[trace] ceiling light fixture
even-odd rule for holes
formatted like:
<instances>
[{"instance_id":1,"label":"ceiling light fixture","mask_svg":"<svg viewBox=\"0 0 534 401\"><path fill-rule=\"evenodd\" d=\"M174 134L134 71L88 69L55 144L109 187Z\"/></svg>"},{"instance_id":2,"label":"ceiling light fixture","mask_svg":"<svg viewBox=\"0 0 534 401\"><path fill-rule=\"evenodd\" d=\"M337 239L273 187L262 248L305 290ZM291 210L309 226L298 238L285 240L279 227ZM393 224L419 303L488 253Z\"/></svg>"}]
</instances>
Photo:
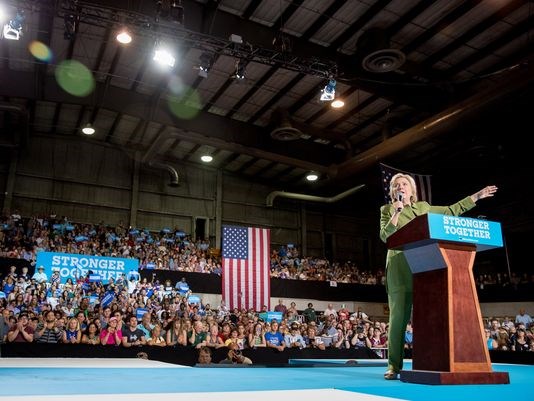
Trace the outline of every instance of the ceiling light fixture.
<instances>
[{"instance_id":1,"label":"ceiling light fixture","mask_svg":"<svg viewBox=\"0 0 534 401\"><path fill-rule=\"evenodd\" d=\"M213 57L211 54L207 53L202 53L199 59L200 59L199 67L199 71L198 75L201 77L206 78L208 77L209 68L210 69L213 62Z\"/></svg>"},{"instance_id":2,"label":"ceiling light fixture","mask_svg":"<svg viewBox=\"0 0 534 401\"><path fill-rule=\"evenodd\" d=\"M202 155L201 158L202 162L208 163L212 161L213 159L214 158L210 155Z\"/></svg>"},{"instance_id":3,"label":"ceiling light fixture","mask_svg":"<svg viewBox=\"0 0 534 401\"><path fill-rule=\"evenodd\" d=\"M317 181L319 177L318 173L314 172L307 173L306 180L312 182Z\"/></svg>"},{"instance_id":4,"label":"ceiling light fixture","mask_svg":"<svg viewBox=\"0 0 534 401\"><path fill-rule=\"evenodd\" d=\"M330 78L328 82L325 86L321 91L320 101L330 101L334 100L335 96L336 79Z\"/></svg>"},{"instance_id":5,"label":"ceiling light fixture","mask_svg":"<svg viewBox=\"0 0 534 401\"><path fill-rule=\"evenodd\" d=\"M337 99L331 102L331 107L334 108L340 108L344 106L345 104L345 102L344 101L340 99Z\"/></svg>"},{"instance_id":6,"label":"ceiling light fixture","mask_svg":"<svg viewBox=\"0 0 534 401\"><path fill-rule=\"evenodd\" d=\"M24 10L17 10L16 16L3 26L2 35L5 39L14 40L19 40L23 33L23 25L25 18L24 14Z\"/></svg>"},{"instance_id":7,"label":"ceiling light fixture","mask_svg":"<svg viewBox=\"0 0 534 401\"><path fill-rule=\"evenodd\" d=\"M235 78L239 80L241 80L245 79L245 63L243 60L239 59L235 61L235 72L233 76Z\"/></svg>"},{"instance_id":8,"label":"ceiling light fixture","mask_svg":"<svg viewBox=\"0 0 534 401\"><path fill-rule=\"evenodd\" d=\"M87 123L82 129L82 133L83 133L86 135L92 135L96 132L95 128L90 124L92 123Z\"/></svg>"},{"instance_id":9,"label":"ceiling light fixture","mask_svg":"<svg viewBox=\"0 0 534 401\"><path fill-rule=\"evenodd\" d=\"M117 34L116 39L119 43L124 44L128 44L132 42L132 37L128 30L124 28Z\"/></svg>"},{"instance_id":10,"label":"ceiling light fixture","mask_svg":"<svg viewBox=\"0 0 534 401\"><path fill-rule=\"evenodd\" d=\"M174 56L167 50L163 48L156 48L155 52L154 53L153 60L157 62L161 65L169 67L174 67L176 61Z\"/></svg>"},{"instance_id":11,"label":"ceiling light fixture","mask_svg":"<svg viewBox=\"0 0 534 401\"><path fill-rule=\"evenodd\" d=\"M64 39L67 40L72 40L75 36L77 32L78 22L78 16L73 13L67 13L64 17Z\"/></svg>"}]
</instances>

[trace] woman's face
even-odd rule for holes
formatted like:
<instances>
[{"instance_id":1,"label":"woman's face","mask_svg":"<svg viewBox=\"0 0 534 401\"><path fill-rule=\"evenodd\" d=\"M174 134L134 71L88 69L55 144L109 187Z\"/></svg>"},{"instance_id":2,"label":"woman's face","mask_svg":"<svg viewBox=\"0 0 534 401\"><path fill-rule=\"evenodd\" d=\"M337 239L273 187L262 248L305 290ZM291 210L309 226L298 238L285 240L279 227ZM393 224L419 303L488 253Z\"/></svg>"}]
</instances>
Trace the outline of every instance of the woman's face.
<instances>
[{"instance_id":1,"label":"woman's face","mask_svg":"<svg viewBox=\"0 0 534 401\"><path fill-rule=\"evenodd\" d=\"M403 199L409 202L410 199L413 194L412 188L409 181L405 178L404 177L400 177L395 180L394 185L394 193L396 198L397 198L399 193L403 193Z\"/></svg>"}]
</instances>

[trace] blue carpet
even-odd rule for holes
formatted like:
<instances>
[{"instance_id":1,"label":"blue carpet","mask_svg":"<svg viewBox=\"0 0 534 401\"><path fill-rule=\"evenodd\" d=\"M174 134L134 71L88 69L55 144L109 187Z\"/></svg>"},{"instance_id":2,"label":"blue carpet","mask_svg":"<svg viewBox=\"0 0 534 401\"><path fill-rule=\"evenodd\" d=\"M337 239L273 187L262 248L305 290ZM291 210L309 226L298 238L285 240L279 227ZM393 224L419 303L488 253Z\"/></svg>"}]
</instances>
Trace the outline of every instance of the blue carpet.
<instances>
[{"instance_id":1,"label":"blue carpet","mask_svg":"<svg viewBox=\"0 0 534 401\"><path fill-rule=\"evenodd\" d=\"M0 368L0 376L2 384L2 396L29 395L105 394L207 392L310 389L331 388L410 400L432 401L447 400L506 399L512 396L520 396L522 400L534 400L534 395L532 382L534 378L534 366L494 364L494 371L509 371L511 384L507 385L459 385L437 386L410 384L397 381L385 381L382 377L384 367L245 368L234 369L230 368L161 368L157 369L143 368L130 369L112 368Z\"/></svg>"}]
</instances>

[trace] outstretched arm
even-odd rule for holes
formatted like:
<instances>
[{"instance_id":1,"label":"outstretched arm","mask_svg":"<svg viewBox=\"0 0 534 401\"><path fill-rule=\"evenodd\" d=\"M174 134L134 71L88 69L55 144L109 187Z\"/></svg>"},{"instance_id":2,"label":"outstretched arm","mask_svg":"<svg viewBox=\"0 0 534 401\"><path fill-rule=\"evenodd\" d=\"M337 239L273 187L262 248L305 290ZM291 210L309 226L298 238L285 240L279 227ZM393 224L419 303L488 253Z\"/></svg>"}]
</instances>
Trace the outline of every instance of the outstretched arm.
<instances>
[{"instance_id":1,"label":"outstretched arm","mask_svg":"<svg viewBox=\"0 0 534 401\"><path fill-rule=\"evenodd\" d=\"M495 193L496 193L498 188L494 185L490 185L485 187L477 192L471 195L471 199L475 204L478 200L483 199L489 197L493 197Z\"/></svg>"}]
</instances>

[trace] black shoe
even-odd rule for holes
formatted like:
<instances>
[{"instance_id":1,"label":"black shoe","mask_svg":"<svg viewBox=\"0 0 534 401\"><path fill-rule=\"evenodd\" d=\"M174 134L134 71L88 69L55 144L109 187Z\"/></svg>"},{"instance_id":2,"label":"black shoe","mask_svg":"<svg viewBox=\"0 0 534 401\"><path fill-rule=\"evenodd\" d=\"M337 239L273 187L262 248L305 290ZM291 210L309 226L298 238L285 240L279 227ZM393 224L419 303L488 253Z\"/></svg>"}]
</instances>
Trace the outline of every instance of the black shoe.
<instances>
[{"instance_id":1,"label":"black shoe","mask_svg":"<svg viewBox=\"0 0 534 401\"><path fill-rule=\"evenodd\" d=\"M398 372L396 372L392 370L389 370L385 372L384 377L385 380L398 380L399 376Z\"/></svg>"}]
</instances>

